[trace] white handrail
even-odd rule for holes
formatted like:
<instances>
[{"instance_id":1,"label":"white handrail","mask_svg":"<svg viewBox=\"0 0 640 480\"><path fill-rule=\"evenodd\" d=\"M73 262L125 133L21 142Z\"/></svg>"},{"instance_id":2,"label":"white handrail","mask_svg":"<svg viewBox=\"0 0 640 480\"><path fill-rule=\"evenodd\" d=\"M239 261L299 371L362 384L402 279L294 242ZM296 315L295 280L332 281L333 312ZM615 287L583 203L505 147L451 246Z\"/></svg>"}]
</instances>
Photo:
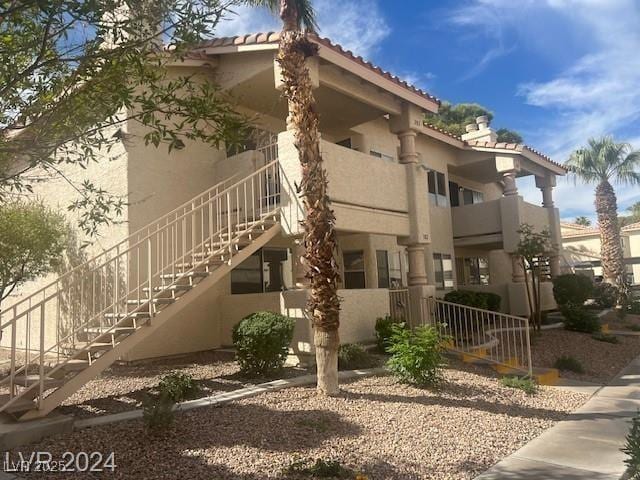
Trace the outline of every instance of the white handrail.
<instances>
[{"instance_id":1,"label":"white handrail","mask_svg":"<svg viewBox=\"0 0 640 480\"><path fill-rule=\"evenodd\" d=\"M532 376L533 372L531 352L529 319L494 311L486 310L450 302L433 297L422 298L423 322L436 326L442 335L448 339L448 349L482 360L507 366Z\"/></svg>"},{"instance_id":2,"label":"white handrail","mask_svg":"<svg viewBox=\"0 0 640 480\"><path fill-rule=\"evenodd\" d=\"M229 262L237 252L236 239L278 213L280 200L280 167L277 159L259 168L242 180L222 182L131 235L114 246L67 272L54 281L1 312L0 316L11 316L0 328L11 333L11 362L9 374L0 383L9 383L9 401L0 406L0 413L30 392L40 403L45 391L45 380L63 368L74 358L92 360L91 349L103 342L124 320L137 319L139 314L146 313L152 319L163 303L172 299L181 279L198 268L207 268L213 259ZM26 383L18 394L16 377L23 373ZM18 367L16 359L18 353L24 353L25 363ZM47 358L52 358L53 368L47 371ZM29 374L38 376L38 382L29 381ZM46 346L46 339L54 337L55 341Z\"/></svg>"}]
</instances>

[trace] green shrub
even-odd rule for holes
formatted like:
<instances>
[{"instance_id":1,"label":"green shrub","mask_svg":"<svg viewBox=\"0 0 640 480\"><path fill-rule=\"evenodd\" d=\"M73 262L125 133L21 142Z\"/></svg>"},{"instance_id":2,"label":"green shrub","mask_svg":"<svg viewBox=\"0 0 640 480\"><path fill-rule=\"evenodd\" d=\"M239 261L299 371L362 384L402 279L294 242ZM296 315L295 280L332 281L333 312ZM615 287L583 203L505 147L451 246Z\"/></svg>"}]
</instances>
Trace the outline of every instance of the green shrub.
<instances>
[{"instance_id":1,"label":"green shrub","mask_svg":"<svg viewBox=\"0 0 640 480\"><path fill-rule=\"evenodd\" d=\"M619 343L619 340L617 336L600 332L599 332L592 335L592 338L595 340L607 343L615 344Z\"/></svg>"},{"instance_id":2,"label":"green shrub","mask_svg":"<svg viewBox=\"0 0 640 480\"><path fill-rule=\"evenodd\" d=\"M553 291L556 302L560 305L572 304L575 305L582 305L590 298L593 291L593 283L591 279L583 275L575 274L564 274L553 279Z\"/></svg>"},{"instance_id":3,"label":"green shrub","mask_svg":"<svg viewBox=\"0 0 640 480\"><path fill-rule=\"evenodd\" d=\"M560 310L564 319L564 326L566 330L588 333L592 333L600 331L601 327L599 320L595 314L581 306L578 306L569 304L567 305L561 306Z\"/></svg>"},{"instance_id":4,"label":"green shrub","mask_svg":"<svg viewBox=\"0 0 640 480\"><path fill-rule=\"evenodd\" d=\"M306 460L295 461L283 470L286 475L301 475L305 477L316 478L339 479L347 479L354 478L355 472L341 465L340 461L332 460L317 459L312 463Z\"/></svg>"},{"instance_id":5,"label":"green shrub","mask_svg":"<svg viewBox=\"0 0 640 480\"><path fill-rule=\"evenodd\" d=\"M629 330L637 332L640 331L640 325L632 323L629 323L625 325Z\"/></svg>"},{"instance_id":6,"label":"green shrub","mask_svg":"<svg viewBox=\"0 0 640 480\"><path fill-rule=\"evenodd\" d=\"M596 306L600 308L612 308L616 305L619 294L619 291L617 287L611 284L602 282L594 287L593 295Z\"/></svg>"},{"instance_id":7,"label":"green shrub","mask_svg":"<svg viewBox=\"0 0 640 480\"><path fill-rule=\"evenodd\" d=\"M158 387L160 394L166 396L176 403L196 395L198 391L198 387L194 380L190 375L180 372L174 372L163 377L159 383Z\"/></svg>"},{"instance_id":8,"label":"green shrub","mask_svg":"<svg viewBox=\"0 0 640 480\"><path fill-rule=\"evenodd\" d=\"M175 403L170 397L162 394L156 397L148 396L143 400L143 422L148 429L155 431L165 430L172 424L174 417L173 408Z\"/></svg>"},{"instance_id":9,"label":"green shrub","mask_svg":"<svg viewBox=\"0 0 640 480\"><path fill-rule=\"evenodd\" d=\"M402 327L393 325L393 332L388 350L391 356L387 363L388 368L403 382L423 386L434 385L440 382L442 378L442 368L444 364L444 359L442 355L442 337L434 326L426 326L418 327L413 331Z\"/></svg>"},{"instance_id":10,"label":"green shrub","mask_svg":"<svg viewBox=\"0 0 640 480\"><path fill-rule=\"evenodd\" d=\"M519 389L530 395L534 395L537 391L537 385L535 381L529 378L513 376L514 377L503 377L501 380L501 384L506 387L511 388Z\"/></svg>"},{"instance_id":11,"label":"green shrub","mask_svg":"<svg viewBox=\"0 0 640 480\"><path fill-rule=\"evenodd\" d=\"M584 373L584 369L582 365L578 360L571 356L564 355L557 358L554 364L554 367L560 370L573 372L578 373Z\"/></svg>"},{"instance_id":12,"label":"green shrub","mask_svg":"<svg viewBox=\"0 0 640 480\"><path fill-rule=\"evenodd\" d=\"M499 311L501 303L501 297L495 293L483 292L478 292L466 290L453 290L445 295L444 300L448 302L464 305L476 308L494 311Z\"/></svg>"},{"instance_id":13,"label":"green shrub","mask_svg":"<svg viewBox=\"0 0 640 480\"><path fill-rule=\"evenodd\" d=\"M640 301L636 300L635 300L628 305L628 313L636 315L640 315Z\"/></svg>"},{"instance_id":14,"label":"green shrub","mask_svg":"<svg viewBox=\"0 0 640 480\"><path fill-rule=\"evenodd\" d=\"M244 318L234 327L232 335L233 343L236 349L236 358L243 374L263 376L270 375L281 370L286 360L288 353L288 348L293 338L294 320L279 314L271 312L256 312Z\"/></svg>"},{"instance_id":15,"label":"green shrub","mask_svg":"<svg viewBox=\"0 0 640 480\"><path fill-rule=\"evenodd\" d=\"M626 439L626 443L622 450L629 458L624 459L628 469L627 473L630 480L640 480L640 412L638 412L631 422L631 427Z\"/></svg>"},{"instance_id":16,"label":"green shrub","mask_svg":"<svg viewBox=\"0 0 640 480\"><path fill-rule=\"evenodd\" d=\"M384 316L376 319L375 328L376 337L376 341L378 348L381 352L386 352L389 345L390 340L393 333L393 325L401 325L406 329L406 324L395 320L389 316Z\"/></svg>"},{"instance_id":17,"label":"green shrub","mask_svg":"<svg viewBox=\"0 0 640 480\"><path fill-rule=\"evenodd\" d=\"M375 357L365 350L363 346L358 344L344 344L340 346L338 356L338 368L341 370L348 370L365 369L374 367L377 365L377 361Z\"/></svg>"}]
</instances>

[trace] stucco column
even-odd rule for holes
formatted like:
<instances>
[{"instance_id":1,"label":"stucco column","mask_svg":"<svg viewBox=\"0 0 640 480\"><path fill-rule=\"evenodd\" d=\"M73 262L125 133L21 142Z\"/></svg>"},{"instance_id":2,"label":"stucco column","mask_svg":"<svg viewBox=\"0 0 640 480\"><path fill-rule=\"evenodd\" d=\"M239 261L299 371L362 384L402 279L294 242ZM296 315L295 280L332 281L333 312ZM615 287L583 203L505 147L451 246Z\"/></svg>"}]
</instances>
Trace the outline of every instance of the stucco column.
<instances>
[{"instance_id":1,"label":"stucco column","mask_svg":"<svg viewBox=\"0 0 640 480\"><path fill-rule=\"evenodd\" d=\"M513 283L525 283L525 273L522 262L522 257L519 255L513 254L511 255L512 263L512 279Z\"/></svg>"},{"instance_id":2,"label":"stucco column","mask_svg":"<svg viewBox=\"0 0 640 480\"><path fill-rule=\"evenodd\" d=\"M558 212L554 205L553 194L553 190L556 185L556 179L554 175L550 175L543 177L536 177L536 186L542 191L542 206L548 211L550 232L552 247L552 251L549 257L551 278L554 278L560 275L560 257L561 241Z\"/></svg>"},{"instance_id":3,"label":"stucco column","mask_svg":"<svg viewBox=\"0 0 640 480\"><path fill-rule=\"evenodd\" d=\"M503 195L508 196L518 195L518 191L516 181L516 170L510 170L503 173L503 182L504 186Z\"/></svg>"},{"instance_id":4,"label":"stucco column","mask_svg":"<svg viewBox=\"0 0 640 480\"><path fill-rule=\"evenodd\" d=\"M408 279L408 284L410 287L417 286L427 286L427 278L425 262L425 249L423 245L411 245L407 247L409 264Z\"/></svg>"}]
</instances>

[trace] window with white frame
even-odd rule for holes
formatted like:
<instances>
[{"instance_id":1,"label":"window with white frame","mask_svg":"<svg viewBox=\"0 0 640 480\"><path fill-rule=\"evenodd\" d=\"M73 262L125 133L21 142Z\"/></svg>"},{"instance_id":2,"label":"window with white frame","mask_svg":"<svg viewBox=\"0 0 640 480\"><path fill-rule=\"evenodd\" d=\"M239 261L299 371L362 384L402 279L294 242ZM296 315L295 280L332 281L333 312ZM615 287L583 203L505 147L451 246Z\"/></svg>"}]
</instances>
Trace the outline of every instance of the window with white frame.
<instances>
[{"instance_id":1,"label":"window with white frame","mask_svg":"<svg viewBox=\"0 0 640 480\"><path fill-rule=\"evenodd\" d=\"M378 277L378 288L382 288L399 289L406 285L406 273L404 270L402 263L402 255L400 251L392 252L384 250L377 250L376 253Z\"/></svg>"},{"instance_id":2,"label":"window with white frame","mask_svg":"<svg viewBox=\"0 0 640 480\"><path fill-rule=\"evenodd\" d=\"M446 179L443 173L433 170L429 170L427 175L428 183L428 192L431 204L437 206L446 207L448 203L447 200Z\"/></svg>"},{"instance_id":3,"label":"window with white frame","mask_svg":"<svg viewBox=\"0 0 640 480\"><path fill-rule=\"evenodd\" d=\"M434 253L433 256L435 273L434 278L437 289L441 290L454 288L453 271L453 263L451 255L449 254Z\"/></svg>"},{"instance_id":4,"label":"window with white frame","mask_svg":"<svg viewBox=\"0 0 640 480\"><path fill-rule=\"evenodd\" d=\"M274 292L286 290L292 285L292 259L290 249L266 248L257 251L231 271L231 294L240 294Z\"/></svg>"},{"instance_id":5,"label":"window with white frame","mask_svg":"<svg viewBox=\"0 0 640 480\"><path fill-rule=\"evenodd\" d=\"M467 188L462 188L462 196L464 205L469 205L476 204L484 202L484 193Z\"/></svg>"}]
</instances>

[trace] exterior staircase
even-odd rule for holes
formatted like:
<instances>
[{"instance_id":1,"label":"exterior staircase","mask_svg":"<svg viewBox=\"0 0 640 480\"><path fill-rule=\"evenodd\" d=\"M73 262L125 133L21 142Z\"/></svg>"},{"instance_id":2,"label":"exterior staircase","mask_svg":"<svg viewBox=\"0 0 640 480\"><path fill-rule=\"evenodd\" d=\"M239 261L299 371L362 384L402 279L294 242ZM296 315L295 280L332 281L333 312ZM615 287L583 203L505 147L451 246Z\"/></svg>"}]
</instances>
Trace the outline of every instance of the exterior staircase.
<instances>
[{"instance_id":1,"label":"exterior staircase","mask_svg":"<svg viewBox=\"0 0 640 480\"><path fill-rule=\"evenodd\" d=\"M104 252L69 271L50 284L5 310L0 319L0 328L10 340L11 357L9 371L0 381L0 411L19 420L27 420L45 416L71 395L127 352L147 339L168 322L181 320L179 313L280 232L279 182L279 163L275 160L235 183L228 181L213 187Z\"/></svg>"}]
</instances>

